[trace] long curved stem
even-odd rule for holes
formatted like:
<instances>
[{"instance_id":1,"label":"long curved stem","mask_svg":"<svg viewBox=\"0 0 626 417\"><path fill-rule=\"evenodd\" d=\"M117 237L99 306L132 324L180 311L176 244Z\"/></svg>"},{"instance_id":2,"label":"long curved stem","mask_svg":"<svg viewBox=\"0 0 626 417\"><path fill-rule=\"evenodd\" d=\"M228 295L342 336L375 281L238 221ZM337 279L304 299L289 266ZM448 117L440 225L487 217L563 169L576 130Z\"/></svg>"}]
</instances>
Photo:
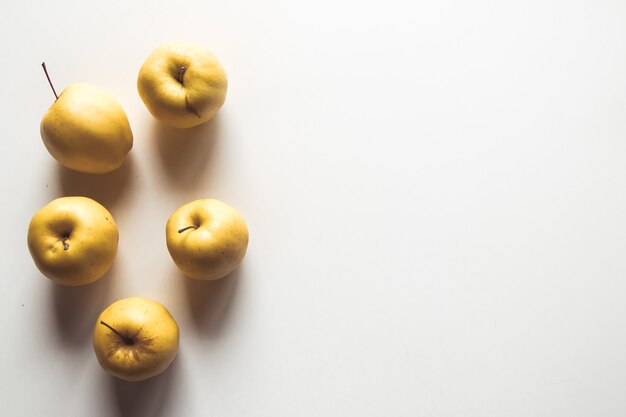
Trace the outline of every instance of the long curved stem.
<instances>
[{"instance_id":1,"label":"long curved stem","mask_svg":"<svg viewBox=\"0 0 626 417\"><path fill-rule=\"evenodd\" d=\"M178 233L181 233L189 229L196 229L199 227L192 225L185 227L178 230Z\"/></svg>"}]
</instances>

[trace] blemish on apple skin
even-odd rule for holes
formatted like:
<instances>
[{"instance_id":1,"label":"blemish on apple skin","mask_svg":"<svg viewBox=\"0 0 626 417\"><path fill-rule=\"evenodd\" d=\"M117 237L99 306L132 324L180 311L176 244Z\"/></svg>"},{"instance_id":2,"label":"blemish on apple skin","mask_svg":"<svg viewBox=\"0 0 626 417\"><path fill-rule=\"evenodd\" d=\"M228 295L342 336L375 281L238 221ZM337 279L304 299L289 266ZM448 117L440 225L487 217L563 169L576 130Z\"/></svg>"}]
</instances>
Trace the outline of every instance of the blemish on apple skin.
<instances>
[{"instance_id":1,"label":"blemish on apple skin","mask_svg":"<svg viewBox=\"0 0 626 417\"><path fill-rule=\"evenodd\" d=\"M157 352L149 347L154 343L155 338L151 338L141 339L141 338L134 342L132 346L125 346L121 347L117 346L113 346L109 351L105 358L108 359L114 355L118 354L121 355L124 360L128 360L133 359L138 362L142 361L141 360L141 355L145 354L148 355L154 354Z\"/></svg>"},{"instance_id":2,"label":"blemish on apple skin","mask_svg":"<svg viewBox=\"0 0 626 417\"><path fill-rule=\"evenodd\" d=\"M196 117L201 118L201 116L197 110L192 106L187 97L186 95L185 98L185 106L187 111L195 115Z\"/></svg>"},{"instance_id":3,"label":"blemish on apple skin","mask_svg":"<svg viewBox=\"0 0 626 417\"><path fill-rule=\"evenodd\" d=\"M143 326L139 328L135 334L133 338L134 339L136 339L143 328Z\"/></svg>"}]
</instances>

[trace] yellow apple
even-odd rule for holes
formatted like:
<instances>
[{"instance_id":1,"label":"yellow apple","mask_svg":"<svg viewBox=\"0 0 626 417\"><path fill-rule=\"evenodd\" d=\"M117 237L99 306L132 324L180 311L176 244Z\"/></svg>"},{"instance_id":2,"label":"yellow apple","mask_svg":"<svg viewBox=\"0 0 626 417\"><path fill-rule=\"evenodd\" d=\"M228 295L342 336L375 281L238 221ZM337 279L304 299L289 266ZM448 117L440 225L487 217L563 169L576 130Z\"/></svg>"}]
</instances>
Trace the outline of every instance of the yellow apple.
<instances>
[{"instance_id":1,"label":"yellow apple","mask_svg":"<svg viewBox=\"0 0 626 417\"><path fill-rule=\"evenodd\" d=\"M189 128L206 122L212 118L224 103L227 90L227 78L224 70L216 58L207 48L192 44L180 42L174 42L162 45L152 52L145 61L139 72L137 84L139 94L148 109L155 118L171 126L179 128Z\"/></svg>"},{"instance_id":2,"label":"yellow apple","mask_svg":"<svg viewBox=\"0 0 626 417\"><path fill-rule=\"evenodd\" d=\"M103 369L118 378L129 381L141 381L155 376L166 370L175 358L179 344L179 330L176 322L167 309L161 303L140 297L134 297L118 300L105 309L99 316L96 322L93 335L93 345L97 359Z\"/></svg>"},{"instance_id":3,"label":"yellow apple","mask_svg":"<svg viewBox=\"0 0 626 417\"><path fill-rule=\"evenodd\" d=\"M116 99L106 91L96 86L84 83L77 83L69 86L63 91L45 114L41 122L40 129L43 141L50 154L64 167L80 172L100 174L110 172L121 166L132 147L133 137L127 117L122 107Z\"/></svg>"},{"instance_id":4,"label":"yellow apple","mask_svg":"<svg viewBox=\"0 0 626 417\"><path fill-rule=\"evenodd\" d=\"M70 286L75 286L89 284L99 279L108 271L117 254L119 236L117 226L110 212L98 202L85 197L63 197L54 200L38 211L31 219L28 230L28 247L35 264L42 274L57 283Z\"/></svg>"},{"instance_id":5,"label":"yellow apple","mask_svg":"<svg viewBox=\"0 0 626 417\"><path fill-rule=\"evenodd\" d=\"M182 272L193 278L201 280L216 280L224 277L234 270L241 262L245 255L249 238L247 226L242 216L233 208L219 200L211 199L198 199L182 206L173 213L166 224L166 239L169 252L175 263Z\"/></svg>"}]
</instances>

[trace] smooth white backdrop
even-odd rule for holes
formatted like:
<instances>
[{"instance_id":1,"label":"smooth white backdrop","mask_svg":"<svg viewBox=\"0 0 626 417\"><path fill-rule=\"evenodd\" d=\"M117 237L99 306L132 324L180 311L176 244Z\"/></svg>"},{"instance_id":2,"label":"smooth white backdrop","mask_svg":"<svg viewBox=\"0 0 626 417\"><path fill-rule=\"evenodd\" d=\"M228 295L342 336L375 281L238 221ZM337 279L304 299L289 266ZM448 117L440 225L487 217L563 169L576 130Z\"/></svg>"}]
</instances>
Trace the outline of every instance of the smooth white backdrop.
<instances>
[{"instance_id":1,"label":"smooth white backdrop","mask_svg":"<svg viewBox=\"0 0 626 417\"><path fill-rule=\"evenodd\" d=\"M0 404L6 416L495 416L625 416L626 408L626 3L618 0L442 1L206 1L4 2L0 16L0 111L2 254L0 304ZM45 60L58 91L76 81L92 82L112 92L126 109L136 140L129 159L117 173L93 177L64 170L47 154L39 136L39 121L54 99L39 64ZM29 218L52 198L86 194L109 207L120 228L119 255L110 273L96 284L82 288L61 288L44 279L33 265L25 243ZM230 82L227 102L213 123L187 132L165 128L150 116L136 93L136 74L145 57L160 43L173 40L193 41L211 47L226 68ZM181 351L173 367L158 378L138 385L118 382L98 368L91 345L91 330L98 312L120 297L146 296L164 303L181 325ZM248 221L252 239L243 266L228 279L212 284L193 282L181 276L167 255L164 224L175 208L198 197L216 197L238 208Z\"/></svg>"}]
</instances>

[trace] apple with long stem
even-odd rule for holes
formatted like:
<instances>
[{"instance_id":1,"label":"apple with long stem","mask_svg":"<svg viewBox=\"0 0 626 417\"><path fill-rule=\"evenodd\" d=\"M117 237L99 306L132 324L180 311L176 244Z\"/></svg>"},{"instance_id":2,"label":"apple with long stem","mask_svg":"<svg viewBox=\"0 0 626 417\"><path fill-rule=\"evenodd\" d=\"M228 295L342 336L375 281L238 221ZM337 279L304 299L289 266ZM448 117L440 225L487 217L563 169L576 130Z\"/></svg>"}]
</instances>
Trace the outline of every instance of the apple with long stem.
<instances>
[{"instance_id":1,"label":"apple with long stem","mask_svg":"<svg viewBox=\"0 0 626 417\"><path fill-rule=\"evenodd\" d=\"M113 171L122 165L133 145L133 136L127 116L119 102L108 92L94 85L83 83L72 84L57 94L49 75L46 65L42 63L43 69L56 100L44 115L41 122L40 129L44 145L52 156L64 167L80 172L100 174Z\"/></svg>"},{"instance_id":2,"label":"apple with long stem","mask_svg":"<svg viewBox=\"0 0 626 417\"><path fill-rule=\"evenodd\" d=\"M129 381L141 381L155 376L166 370L175 358L178 350L179 342L179 329L177 323L169 312L162 304L149 299L137 297L118 300L105 309L96 320L93 336L93 344L96 357L102 368L117 378Z\"/></svg>"}]
</instances>

